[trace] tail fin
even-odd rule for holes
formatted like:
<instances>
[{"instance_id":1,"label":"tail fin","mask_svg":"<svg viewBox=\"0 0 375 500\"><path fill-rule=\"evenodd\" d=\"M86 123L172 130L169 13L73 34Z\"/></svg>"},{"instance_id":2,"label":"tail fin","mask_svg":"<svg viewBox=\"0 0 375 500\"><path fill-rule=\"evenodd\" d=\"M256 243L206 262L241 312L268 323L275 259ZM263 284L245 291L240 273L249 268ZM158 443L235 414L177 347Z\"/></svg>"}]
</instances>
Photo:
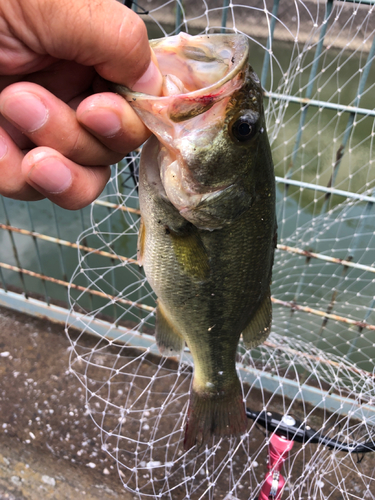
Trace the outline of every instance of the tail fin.
<instances>
[{"instance_id":1,"label":"tail fin","mask_svg":"<svg viewBox=\"0 0 375 500\"><path fill-rule=\"evenodd\" d=\"M199 447L209 442L212 436L237 436L244 433L247 427L247 419L239 381L235 388L232 385L228 391L220 391L220 393L201 393L193 388L191 390L190 401L185 432L184 447L187 451L195 445Z\"/></svg>"}]
</instances>

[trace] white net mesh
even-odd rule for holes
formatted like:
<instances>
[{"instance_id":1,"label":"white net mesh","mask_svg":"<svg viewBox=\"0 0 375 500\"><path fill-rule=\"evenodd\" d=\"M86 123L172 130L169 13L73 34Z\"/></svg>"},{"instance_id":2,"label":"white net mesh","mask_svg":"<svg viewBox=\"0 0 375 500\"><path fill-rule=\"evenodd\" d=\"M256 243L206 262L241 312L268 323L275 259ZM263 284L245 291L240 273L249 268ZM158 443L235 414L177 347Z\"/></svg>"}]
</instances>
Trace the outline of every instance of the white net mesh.
<instances>
[{"instance_id":1,"label":"white net mesh","mask_svg":"<svg viewBox=\"0 0 375 500\"><path fill-rule=\"evenodd\" d=\"M251 2L253 6L216 2L199 1L180 4L150 0L141 6L150 11L145 18L153 38L173 33L167 26L181 10L181 28L194 34L223 26L223 13L227 15L227 28L246 33L251 40L251 64L262 77L267 93L265 107L277 178L277 209L279 228L279 242L273 273L273 322L271 335L264 345L249 352L239 345L238 362L246 405L256 411L266 410L293 415L310 426L344 443L375 443L375 369L375 269L373 136L374 132L373 91L374 71L372 67L375 14L371 5L342 2L281 2L278 12L270 2ZM91 226L80 236L80 243L101 250L102 254L81 251L70 291L72 308L67 331L72 343L71 368L86 389L87 410L100 431L104 448L117 461L120 480L138 498L199 498L254 499L261 495L266 468L269 433L250 420L247 433L239 439L218 439L204 449L184 452L182 444L192 370L192 361L187 350L180 361L160 357L153 339L155 297L136 261L136 246L139 223L137 184L138 153L134 153L115 168L106 193L91 209ZM296 444L284 466L285 487L281 498L296 499L375 499L375 455L362 456L328 449L324 444ZM87 351L73 327L98 335L97 347ZM265 52L270 56L267 74L261 67ZM274 42L267 41L267 33L274 28Z\"/></svg>"}]
</instances>

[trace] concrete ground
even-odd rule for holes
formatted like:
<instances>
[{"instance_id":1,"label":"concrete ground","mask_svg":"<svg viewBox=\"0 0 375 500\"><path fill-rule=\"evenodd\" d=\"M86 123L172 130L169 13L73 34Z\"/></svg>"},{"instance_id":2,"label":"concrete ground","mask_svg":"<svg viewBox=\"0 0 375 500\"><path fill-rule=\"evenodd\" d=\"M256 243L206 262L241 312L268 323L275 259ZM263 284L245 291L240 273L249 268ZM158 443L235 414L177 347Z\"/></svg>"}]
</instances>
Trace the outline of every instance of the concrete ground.
<instances>
[{"instance_id":1,"label":"concrete ground","mask_svg":"<svg viewBox=\"0 0 375 500\"><path fill-rule=\"evenodd\" d=\"M132 495L127 493L122 486L115 463L101 448L97 430L89 416L85 415L85 400L83 390L77 378L68 372L69 343L64 333L63 326L5 309L0 309L0 500L64 500L81 499L94 500L133 499ZM87 337L86 341L89 346L92 339Z\"/></svg>"}]
</instances>

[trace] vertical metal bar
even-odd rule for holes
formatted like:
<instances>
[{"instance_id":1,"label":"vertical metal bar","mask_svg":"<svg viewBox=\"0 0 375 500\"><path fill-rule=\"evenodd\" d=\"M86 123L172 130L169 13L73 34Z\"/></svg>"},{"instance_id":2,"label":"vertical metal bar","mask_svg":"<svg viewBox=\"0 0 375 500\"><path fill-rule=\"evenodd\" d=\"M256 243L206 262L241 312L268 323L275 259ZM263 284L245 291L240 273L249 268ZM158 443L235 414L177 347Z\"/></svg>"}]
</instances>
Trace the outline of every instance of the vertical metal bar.
<instances>
[{"instance_id":1,"label":"vertical metal bar","mask_svg":"<svg viewBox=\"0 0 375 500\"><path fill-rule=\"evenodd\" d=\"M180 33L181 29L182 19L182 8L179 0L176 1L176 6L175 25L175 32L176 34Z\"/></svg>"},{"instance_id":2,"label":"vertical metal bar","mask_svg":"<svg viewBox=\"0 0 375 500\"><path fill-rule=\"evenodd\" d=\"M332 175L328 184L328 187L333 187L341 164L342 158L344 155L345 149L351 133L356 113L352 112L349 116L342 142L336 154L336 161L334 165ZM364 90L375 55L375 38L374 38L359 82L357 94L354 103L354 107L359 107L361 97ZM322 213L326 212L329 200L330 200L331 194L327 192L322 209Z\"/></svg>"},{"instance_id":3,"label":"vertical metal bar","mask_svg":"<svg viewBox=\"0 0 375 500\"><path fill-rule=\"evenodd\" d=\"M128 177L132 178L137 192L138 193L139 172L139 163L136 162L136 155L133 154L135 153L130 153L130 154L126 159L127 166L129 170L130 174ZM122 182L126 183L126 180Z\"/></svg>"},{"instance_id":4,"label":"vertical metal bar","mask_svg":"<svg viewBox=\"0 0 375 500\"><path fill-rule=\"evenodd\" d=\"M358 327L358 329L356 335L352 340L351 338L350 346L345 356L348 360L351 358L356 348L356 345L360 337L363 330L363 327ZM363 319L364 322L366 322L370 315L373 311L375 307L375 298L373 298Z\"/></svg>"},{"instance_id":5,"label":"vertical metal bar","mask_svg":"<svg viewBox=\"0 0 375 500\"><path fill-rule=\"evenodd\" d=\"M84 220L84 213L83 209L80 209L79 211L81 224L82 230L82 232L84 232L86 228ZM84 245L88 246L86 236L83 238L84 244Z\"/></svg>"},{"instance_id":6,"label":"vertical metal bar","mask_svg":"<svg viewBox=\"0 0 375 500\"><path fill-rule=\"evenodd\" d=\"M326 9L323 23L320 32L319 40L315 51L314 58L309 77L308 84L305 95L306 98L311 98L313 88L322 51L325 36L328 24L328 19L331 13L333 4L333 0L327 0ZM291 164L285 177L289 179L292 175L300 145L304 125L306 120L308 105L305 105L302 110L299 126L292 156Z\"/></svg>"},{"instance_id":7,"label":"vertical metal bar","mask_svg":"<svg viewBox=\"0 0 375 500\"><path fill-rule=\"evenodd\" d=\"M84 213L82 208L80 211L79 209L81 223L82 231L83 232L85 231L86 227L84 221ZM93 296L89 292L88 297L90 310L93 311L94 309L93 300ZM83 245L88 246L89 246L86 237L86 235L82 240ZM90 281L88 277L85 273L83 273L85 277L88 286L90 285ZM82 250L85 256L88 252Z\"/></svg>"},{"instance_id":8,"label":"vertical metal bar","mask_svg":"<svg viewBox=\"0 0 375 500\"><path fill-rule=\"evenodd\" d=\"M114 291L117 291L116 284L116 274L114 271L114 269L117 263L116 263L114 259L111 259L112 267L110 274L111 278L111 287L112 285ZM107 210L109 215L110 215L107 219L108 234L111 235L112 233L112 224L111 219L112 209L108 207ZM118 315L118 307L116 303L116 302L113 303L115 324L117 325ZM110 185L108 182L106 187L108 194L115 194L116 194L113 189L111 193L110 190Z\"/></svg>"},{"instance_id":9,"label":"vertical metal bar","mask_svg":"<svg viewBox=\"0 0 375 500\"><path fill-rule=\"evenodd\" d=\"M17 267L22 269L22 266L20 262L18 253L15 241L13 235L12 231L9 230L8 232L10 239L12 247L13 253L16 263ZM3 196L0 196L5 217L6 225L11 226L10 220L8 214L5 202ZM24 292L26 298L28 298L28 293L24 279L23 273L21 272L19 273L20 281L21 281Z\"/></svg>"},{"instance_id":10,"label":"vertical metal bar","mask_svg":"<svg viewBox=\"0 0 375 500\"><path fill-rule=\"evenodd\" d=\"M293 298L293 302L297 303L298 302L298 298L300 294L301 290L305 283L305 279L306 277L305 270L302 274L300 279L297 285L297 288ZM289 328L290 322L291 321L295 311L293 310L295 309L291 308L289 317L287 321L286 328ZM311 259L311 257L306 257L305 260L305 269L309 266Z\"/></svg>"},{"instance_id":11,"label":"vertical metal bar","mask_svg":"<svg viewBox=\"0 0 375 500\"><path fill-rule=\"evenodd\" d=\"M6 292L8 291L7 286L2 270L1 266L0 268L0 277L4 291Z\"/></svg>"},{"instance_id":12,"label":"vertical metal bar","mask_svg":"<svg viewBox=\"0 0 375 500\"><path fill-rule=\"evenodd\" d=\"M263 63L261 78L261 83L264 89L267 81L268 72L270 57L270 52L272 45L273 37L279 6L279 0L274 0L270 25L269 35L268 36L266 50Z\"/></svg>"},{"instance_id":13,"label":"vertical metal bar","mask_svg":"<svg viewBox=\"0 0 375 500\"><path fill-rule=\"evenodd\" d=\"M360 337L363 330L363 328L359 327L357 331L357 333L354 339L351 339L350 347L345 355L346 359L350 359L355 351L357 342ZM375 307L375 298L373 298L364 317L363 321L366 322L370 315L373 311Z\"/></svg>"},{"instance_id":14,"label":"vertical metal bar","mask_svg":"<svg viewBox=\"0 0 375 500\"><path fill-rule=\"evenodd\" d=\"M344 155L346 146L353 128L353 125L356 113L352 112L349 116L346 126L342 142L336 153L336 159L331 177L328 184L328 187L333 187ZM375 37L371 47L358 85L358 89L354 104L355 107L359 107L361 96L364 91L367 80L375 54ZM355 234L355 238L351 250L349 248L349 253L345 258L345 260L352 260L357 247L364 223L364 218L360 220L360 225L359 229ZM347 268L344 268L344 270L338 285L334 291L329 305L326 312L332 312L337 296L342 285L346 274ZM356 336L347 353L347 359L351 356L362 330L359 329ZM326 193L321 211L322 214L326 212L331 198L331 193ZM373 205L370 201L366 206L364 212L369 215ZM329 319L323 321L319 336L320 337ZM367 317L371 312L371 305L366 316Z\"/></svg>"},{"instance_id":15,"label":"vertical metal bar","mask_svg":"<svg viewBox=\"0 0 375 500\"><path fill-rule=\"evenodd\" d=\"M310 72L308 84L306 91L305 97L311 98L311 96L322 50L326 32L328 24L328 20L332 10L333 4L333 0L327 0L325 13L323 23L320 30L319 40L315 52L312 66ZM302 137L303 129L306 119L308 108L308 103L302 109L299 125L293 150L292 156L289 167L284 178L290 179L293 174ZM288 194L289 185L286 183L284 187L284 199L286 199ZM283 203L279 210L285 210L285 203Z\"/></svg>"},{"instance_id":16,"label":"vertical metal bar","mask_svg":"<svg viewBox=\"0 0 375 500\"><path fill-rule=\"evenodd\" d=\"M62 271L64 281L68 281L67 274L64 261L63 252L61 245L58 244L58 248L60 260L61 269ZM56 207L51 201L52 211L54 216L55 226L58 238L61 239L60 231L58 222L57 218ZM67 296L67 301L69 304L69 291L68 289L66 290Z\"/></svg>"},{"instance_id":17,"label":"vertical metal bar","mask_svg":"<svg viewBox=\"0 0 375 500\"><path fill-rule=\"evenodd\" d=\"M43 276L44 273L42 265L42 262L39 249L39 244L36 237L32 236L37 257L38 264L40 272ZM29 216L30 226L31 231L35 232L35 228L34 226L29 203L26 203L28 215ZM50 299L48 295L47 287L46 282L44 279L42 279L43 287L44 288L45 300L48 305L50 305Z\"/></svg>"},{"instance_id":18,"label":"vertical metal bar","mask_svg":"<svg viewBox=\"0 0 375 500\"><path fill-rule=\"evenodd\" d=\"M328 19L331 13L333 4L333 0L327 0L327 1L324 19L320 32L319 39L315 52L312 66L310 71L309 80L305 95L307 98L311 98L313 87L319 64L319 60L321 56L323 45L328 23ZM291 178L293 173L296 160L299 149L302 136L302 133L307 114L308 104L302 109L302 113L300 119L299 126L293 152L290 166L286 174L286 179ZM298 301L299 294L302 287L305 282L306 276L305 270L301 274L294 299L296 301ZM284 199L286 199L289 186L286 182L284 190ZM307 267L310 261L306 258L306 265ZM285 208L285 203L283 203L283 204Z\"/></svg>"},{"instance_id":19,"label":"vertical metal bar","mask_svg":"<svg viewBox=\"0 0 375 500\"><path fill-rule=\"evenodd\" d=\"M345 282L345 278L349 269L348 266L344 266L341 273L338 284L332 289L332 294L331 299L326 309L326 313L327 315L332 313L342 286ZM317 335L317 339L312 343L317 346L322 337L325 328L329 320L327 316L323 320L318 334ZM351 255L344 259L350 262L352 259Z\"/></svg>"},{"instance_id":20,"label":"vertical metal bar","mask_svg":"<svg viewBox=\"0 0 375 500\"><path fill-rule=\"evenodd\" d=\"M222 19L221 24L221 33L225 33L226 31L227 17L229 4L229 0L224 0L223 3Z\"/></svg>"},{"instance_id":21,"label":"vertical metal bar","mask_svg":"<svg viewBox=\"0 0 375 500\"><path fill-rule=\"evenodd\" d=\"M355 252L358 247L359 240L364 231L364 226L366 218L370 216L370 213L373 207L373 202L368 202L365 207L364 212L364 217L359 218L359 226L357 231L355 231L354 238L353 242L350 248L348 248L348 253L344 260L349 261L353 260ZM344 266L343 271L338 284L333 291L331 301L326 311L327 313L331 313L334 307L340 289L345 282L345 277L348 271L348 267ZM352 353L358 337L363 329L359 328L357 336L354 342L351 346L347 353L347 358ZM321 329L319 335L320 338L324 328L328 322L327 317L323 321ZM366 314L366 320L371 313L371 305ZM375 194L374 190L373 195Z\"/></svg>"},{"instance_id":22,"label":"vertical metal bar","mask_svg":"<svg viewBox=\"0 0 375 500\"><path fill-rule=\"evenodd\" d=\"M364 226L367 215L369 217L372 210L374 206L374 203L368 202L364 211L365 215L363 218L361 218L359 235L357 237L355 241L355 246L354 250L356 249L357 243L359 238L362 233L362 227ZM346 358L349 359L354 352L358 340L362 332L363 328L359 327L357 331L356 337L351 341L350 346L346 354ZM365 323L373 311L375 306L375 296L371 302L369 306L363 319ZM372 194L375 195L375 189Z\"/></svg>"}]
</instances>

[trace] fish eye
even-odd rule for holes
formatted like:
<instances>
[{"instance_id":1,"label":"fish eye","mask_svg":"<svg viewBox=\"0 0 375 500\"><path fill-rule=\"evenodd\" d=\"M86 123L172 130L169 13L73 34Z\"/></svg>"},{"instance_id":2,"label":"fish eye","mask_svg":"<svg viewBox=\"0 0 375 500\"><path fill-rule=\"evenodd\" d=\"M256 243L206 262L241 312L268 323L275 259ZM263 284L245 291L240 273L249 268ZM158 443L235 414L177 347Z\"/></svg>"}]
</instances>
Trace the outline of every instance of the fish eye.
<instances>
[{"instance_id":1,"label":"fish eye","mask_svg":"<svg viewBox=\"0 0 375 500\"><path fill-rule=\"evenodd\" d=\"M256 123L250 117L246 116L242 116L235 121L231 126L231 133L238 141L242 142L250 140L255 134L257 130Z\"/></svg>"}]
</instances>

